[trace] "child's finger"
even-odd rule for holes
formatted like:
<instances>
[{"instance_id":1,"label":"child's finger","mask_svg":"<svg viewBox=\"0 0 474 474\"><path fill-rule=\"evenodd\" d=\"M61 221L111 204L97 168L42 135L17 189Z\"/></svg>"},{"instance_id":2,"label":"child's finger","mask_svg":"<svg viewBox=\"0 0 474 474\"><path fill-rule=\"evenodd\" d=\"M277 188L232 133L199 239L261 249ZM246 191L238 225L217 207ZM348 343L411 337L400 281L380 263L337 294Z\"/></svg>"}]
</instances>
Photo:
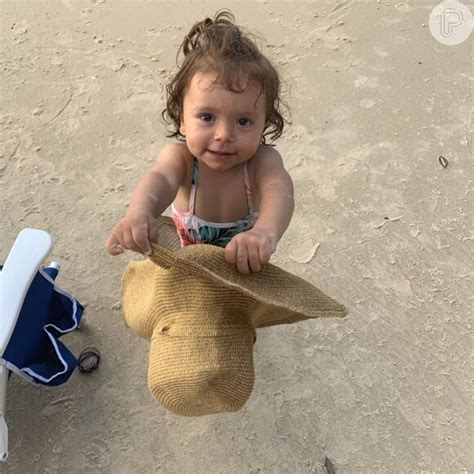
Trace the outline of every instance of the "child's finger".
<instances>
[{"instance_id":1,"label":"child's finger","mask_svg":"<svg viewBox=\"0 0 474 474\"><path fill-rule=\"evenodd\" d=\"M105 247L107 252L112 255L117 255L121 253L123 253L123 248L121 247L115 234L111 234L108 238L105 244Z\"/></svg>"},{"instance_id":2,"label":"child's finger","mask_svg":"<svg viewBox=\"0 0 474 474\"><path fill-rule=\"evenodd\" d=\"M225 256L226 262L230 264L230 265L234 265L236 262L237 250L237 246L236 242L233 238L226 246L225 249Z\"/></svg>"},{"instance_id":3,"label":"child's finger","mask_svg":"<svg viewBox=\"0 0 474 474\"><path fill-rule=\"evenodd\" d=\"M249 268L248 255L248 251L247 247L244 243L240 242L239 246L238 244L236 259L237 268L239 272L245 274L249 274L250 272Z\"/></svg>"},{"instance_id":4,"label":"child's finger","mask_svg":"<svg viewBox=\"0 0 474 474\"><path fill-rule=\"evenodd\" d=\"M117 243L112 246L109 252L110 254L114 256L119 255L125 252L125 251L121 245Z\"/></svg>"},{"instance_id":5,"label":"child's finger","mask_svg":"<svg viewBox=\"0 0 474 474\"><path fill-rule=\"evenodd\" d=\"M259 250L258 246L254 245L253 246L249 246L247 247L248 251L248 260L251 272L259 272L261 269Z\"/></svg>"},{"instance_id":6,"label":"child's finger","mask_svg":"<svg viewBox=\"0 0 474 474\"><path fill-rule=\"evenodd\" d=\"M259 249L259 261L261 265L267 264L270 260L272 252L269 251L268 247L264 246L260 246Z\"/></svg>"},{"instance_id":7,"label":"child's finger","mask_svg":"<svg viewBox=\"0 0 474 474\"><path fill-rule=\"evenodd\" d=\"M148 255L151 253L151 249L150 244L148 238L148 226L145 222L137 229L132 229L132 233L134 241L139 250L143 254Z\"/></svg>"},{"instance_id":8,"label":"child's finger","mask_svg":"<svg viewBox=\"0 0 474 474\"><path fill-rule=\"evenodd\" d=\"M127 250L137 251L137 247L135 245L132 232L130 229L126 229L123 231L123 235L122 237L123 243L121 244L124 249Z\"/></svg>"}]
</instances>

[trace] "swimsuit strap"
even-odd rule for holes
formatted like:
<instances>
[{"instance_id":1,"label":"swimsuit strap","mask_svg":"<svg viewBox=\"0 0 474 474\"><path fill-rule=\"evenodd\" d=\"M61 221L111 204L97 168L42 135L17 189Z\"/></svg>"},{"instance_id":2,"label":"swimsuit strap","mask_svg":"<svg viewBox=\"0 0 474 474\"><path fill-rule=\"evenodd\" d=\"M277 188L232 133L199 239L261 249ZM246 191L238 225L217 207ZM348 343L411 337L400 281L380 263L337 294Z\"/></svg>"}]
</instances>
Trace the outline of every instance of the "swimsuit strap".
<instances>
[{"instance_id":1,"label":"swimsuit strap","mask_svg":"<svg viewBox=\"0 0 474 474\"><path fill-rule=\"evenodd\" d=\"M193 165L193 175L190 195L189 208L190 215L194 215L196 192L198 178L199 172L199 165L198 161L194 156ZM254 214L253 200L247 164L248 164L247 160L244 164L244 179L247 197L248 204L249 214Z\"/></svg>"},{"instance_id":2,"label":"swimsuit strap","mask_svg":"<svg viewBox=\"0 0 474 474\"><path fill-rule=\"evenodd\" d=\"M190 200L188 208L189 208L189 212L192 216L194 214L195 200L196 190L199 171L199 165L198 161L194 156L193 163L193 173L191 189L190 196Z\"/></svg>"},{"instance_id":3,"label":"swimsuit strap","mask_svg":"<svg viewBox=\"0 0 474 474\"><path fill-rule=\"evenodd\" d=\"M250 182L248 171L248 167L247 166L248 162L247 160L244 164L244 178L246 190L247 198L248 202L249 214L253 214L254 213L252 192Z\"/></svg>"}]
</instances>

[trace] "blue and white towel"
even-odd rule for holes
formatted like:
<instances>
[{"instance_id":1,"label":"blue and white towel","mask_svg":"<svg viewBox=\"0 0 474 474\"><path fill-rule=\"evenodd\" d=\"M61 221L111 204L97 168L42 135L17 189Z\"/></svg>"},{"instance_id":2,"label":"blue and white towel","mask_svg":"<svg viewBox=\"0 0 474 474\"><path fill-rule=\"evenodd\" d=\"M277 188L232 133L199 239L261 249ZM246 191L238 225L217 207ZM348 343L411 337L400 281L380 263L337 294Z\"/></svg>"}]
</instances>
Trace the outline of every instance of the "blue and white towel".
<instances>
[{"instance_id":1,"label":"blue and white towel","mask_svg":"<svg viewBox=\"0 0 474 474\"><path fill-rule=\"evenodd\" d=\"M62 335L70 332L78 327L84 308L74 297L56 286L54 281L57 271L51 268L45 268L37 272L26 295L18 320L6 349L0 359L0 364L24 378L35 383L51 386L59 385L67 381L77 366L77 359L59 339Z\"/></svg>"}]
</instances>

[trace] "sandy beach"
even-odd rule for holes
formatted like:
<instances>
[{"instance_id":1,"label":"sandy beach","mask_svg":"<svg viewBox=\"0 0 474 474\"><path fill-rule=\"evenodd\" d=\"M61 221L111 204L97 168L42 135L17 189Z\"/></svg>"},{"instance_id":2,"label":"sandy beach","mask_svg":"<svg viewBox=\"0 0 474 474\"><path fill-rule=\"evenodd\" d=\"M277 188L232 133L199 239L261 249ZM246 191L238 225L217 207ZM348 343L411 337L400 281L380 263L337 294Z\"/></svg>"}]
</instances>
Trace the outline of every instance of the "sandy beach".
<instances>
[{"instance_id":1,"label":"sandy beach","mask_svg":"<svg viewBox=\"0 0 474 474\"><path fill-rule=\"evenodd\" d=\"M339 473L474 473L472 382L472 133L473 35L459 46L445 46L433 38L428 27L429 13L438 2L397 0L297 2L281 1L178 2L93 0L29 1L0 1L1 35L0 159L1 213L0 262L4 261L19 231L27 227L45 229L56 241L51 257L63 266L57 283L87 307L82 328L62 339L77 356L87 346L96 346L103 356L99 369L88 375L76 372L67 384L54 388L37 387L12 376L8 387L7 420L10 431L10 457L0 468L4 473L325 473L324 460L328 456ZM193 23L227 6L240 24L261 37L260 46L281 72L292 122L276 145L295 184L296 210L292 221L270 262L309 281L349 308L349 318L315 320L259 330L254 352L256 383L249 401L239 413L190 418L173 415L151 398L146 382L149 343L128 332L121 313L121 276L128 262L140 257L130 252L113 259L103 248L109 232L124 212L134 186L166 143L171 142L161 120L166 82L176 69L175 58L178 46ZM450 162L446 168L439 164L440 154Z\"/></svg>"}]
</instances>

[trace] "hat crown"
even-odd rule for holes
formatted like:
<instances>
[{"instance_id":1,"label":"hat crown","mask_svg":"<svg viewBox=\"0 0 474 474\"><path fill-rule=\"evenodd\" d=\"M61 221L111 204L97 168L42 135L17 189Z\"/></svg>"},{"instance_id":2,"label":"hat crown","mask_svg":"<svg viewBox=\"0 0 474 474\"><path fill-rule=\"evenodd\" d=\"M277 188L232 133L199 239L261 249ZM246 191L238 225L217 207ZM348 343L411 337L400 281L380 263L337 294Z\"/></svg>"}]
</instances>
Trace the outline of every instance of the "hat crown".
<instances>
[{"instance_id":1,"label":"hat crown","mask_svg":"<svg viewBox=\"0 0 474 474\"><path fill-rule=\"evenodd\" d=\"M148 372L148 384L150 392L164 407L177 414L187 416L200 416L215 413L236 411L243 407L252 392L254 381L253 346L255 331L251 328L225 328L219 327L209 328L207 332L193 333L198 327L176 324L166 330L156 331L152 337L150 349L150 362Z\"/></svg>"}]
</instances>

